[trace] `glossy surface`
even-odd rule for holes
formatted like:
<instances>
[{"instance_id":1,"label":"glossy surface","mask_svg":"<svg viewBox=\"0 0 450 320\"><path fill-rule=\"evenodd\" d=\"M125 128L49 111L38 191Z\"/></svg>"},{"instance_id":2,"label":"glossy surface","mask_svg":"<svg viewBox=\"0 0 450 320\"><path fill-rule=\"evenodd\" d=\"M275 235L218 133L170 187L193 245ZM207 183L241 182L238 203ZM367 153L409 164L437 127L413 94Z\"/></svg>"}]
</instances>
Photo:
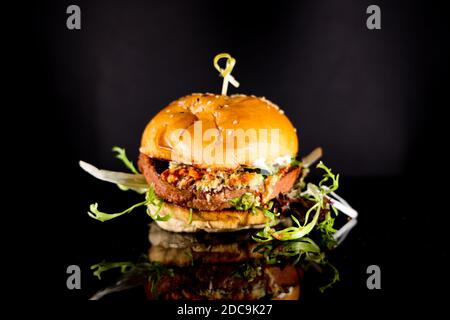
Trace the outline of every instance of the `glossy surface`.
<instances>
[{"instance_id":1,"label":"glossy surface","mask_svg":"<svg viewBox=\"0 0 450 320\"><path fill-rule=\"evenodd\" d=\"M260 299L297 300L301 297L301 281L312 273L324 279L317 284L319 290L323 291L332 287L339 276L338 270L327 260L326 249L322 249L311 239L306 237L298 241L259 243L253 240L248 231L225 234L209 234L205 233L193 234L182 233L176 234L161 229L153 222L149 229L149 250L136 261L120 261L102 262L91 267L95 276L100 277L110 270L116 269L117 280L91 297L94 301L107 295L138 287L144 288L147 298L169 300L197 300L201 299L214 300L256 300Z\"/></svg>"},{"instance_id":2,"label":"glossy surface","mask_svg":"<svg viewBox=\"0 0 450 320\"><path fill-rule=\"evenodd\" d=\"M429 282L424 282L424 275L419 263L420 259L432 257L435 262L445 258L445 252L436 250L435 244L439 244L443 235L437 232L433 239L418 240L412 236L412 230L431 230L431 216L425 215L427 204L407 202L403 193L405 182L399 179L343 180L341 184L340 193L348 202L359 211L358 223L348 235L343 243L327 255L327 259L339 270L341 280L334 286L322 293L317 289L328 280L319 273L305 273L301 280L301 287L300 301L313 305L331 301L338 304L353 302L381 303L390 302L408 302L411 296L421 288L438 282L430 280L435 276L432 272L426 275ZM131 204L140 200L141 196L134 193L120 191L117 187L93 180L89 177L81 177L87 188L78 190L79 208L68 208L69 223L59 239L65 239L66 251L57 255L58 264L64 270L68 265L75 264L79 265L82 271L82 289L70 291L65 288L66 275L62 274L60 287L62 295L69 300L77 299L86 300L102 289L113 284L120 276L120 272L113 270L103 273L101 282L92 273L91 266L100 262L136 262L151 251L151 245L148 238L150 218L140 210L116 220L102 223L89 218L86 213L87 206L92 202L97 201L107 209L124 208ZM105 300L136 301L148 299L145 288L140 285L134 288L109 295ZM367 269L370 265L378 265L381 270L381 290L368 290L366 283L368 278Z\"/></svg>"}]
</instances>

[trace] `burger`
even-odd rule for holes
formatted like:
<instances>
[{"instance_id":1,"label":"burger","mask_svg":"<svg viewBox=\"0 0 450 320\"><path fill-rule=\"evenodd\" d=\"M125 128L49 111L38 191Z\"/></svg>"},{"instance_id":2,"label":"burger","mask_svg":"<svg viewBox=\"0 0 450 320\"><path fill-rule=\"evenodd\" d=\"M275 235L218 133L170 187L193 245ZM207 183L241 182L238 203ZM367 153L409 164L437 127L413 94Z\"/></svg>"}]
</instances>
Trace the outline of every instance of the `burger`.
<instances>
[{"instance_id":1,"label":"burger","mask_svg":"<svg viewBox=\"0 0 450 320\"><path fill-rule=\"evenodd\" d=\"M299 239L310 233L316 226L330 239L336 231L333 227L334 219L332 212L336 215L338 210L355 219L358 213L334 193L339 183L339 175L334 174L321 161L316 167L325 171L319 184L305 183L305 178L309 171L309 166L322 156L320 147L305 157L297 160L298 146L297 131L283 111L275 104L264 98L251 95L226 95L227 82L238 85L230 73L235 61L227 53L215 57L214 64L224 78L223 94L195 93L181 98L172 102L153 117L143 131L139 152L137 170L127 157L124 149L114 147L115 154L133 173L127 173L102 170L80 160L80 167L99 179L115 183L123 190L132 190L145 194L145 200L123 211L111 214L100 212L97 203L91 204L88 215L100 221L106 221L130 212L141 205L147 207L147 213L164 230L176 232L224 232L255 228L263 229L256 234L255 241L288 240ZM227 69L221 69L216 62L222 57L227 57ZM274 226L288 224L284 230L276 230Z\"/></svg>"},{"instance_id":2,"label":"burger","mask_svg":"<svg viewBox=\"0 0 450 320\"><path fill-rule=\"evenodd\" d=\"M263 227L270 218L265 213L271 209L272 202L279 194L289 192L299 176L301 167L291 165L298 152L298 141L295 128L281 109L266 99L253 96L237 95L192 94L176 100L160 111L147 125L142 135L138 167L149 185L154 188L156 195L164 201L163 205L148 204L151 215L172 216L166 221L157 221L160 227L166 230L178 232L195 232L201 230L211 232Z\"/></svg>"}]
</instances>

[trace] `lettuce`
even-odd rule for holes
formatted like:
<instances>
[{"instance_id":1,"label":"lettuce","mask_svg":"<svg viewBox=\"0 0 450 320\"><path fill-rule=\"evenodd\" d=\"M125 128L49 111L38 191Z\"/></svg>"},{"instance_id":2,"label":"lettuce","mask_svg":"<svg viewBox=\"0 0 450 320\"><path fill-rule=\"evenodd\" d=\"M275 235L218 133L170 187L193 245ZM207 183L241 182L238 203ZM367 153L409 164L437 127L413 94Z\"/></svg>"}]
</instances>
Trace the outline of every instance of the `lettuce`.
<instances>
[{"instance_id":1,"label":"lettuce","mask_svg":"<svg viewBox=\"0 0 450 320\"><path fill-rule=\"evenodd\" d=\"M135 174L139 174L139 173L134 166L132 162L127 158L126 153L124 148L121 148L117 146L114 146L112 149L113 152L117 152L116 153L115 157L123 162L128 169Z\"/></svg>"},{"instance_id":2,"label":"lettuce","mask_svg":"<svg viewBox=\"0 0 450 320\"><path fill-rule=\"evenodd\" d=\"M306 213L303 225L302 225L295 216L291 215L291 218L296 225L280 230L276 230L270 226L269 222L267 222L265 228L257 233L253 238L256 242L266 242L274 240L288 241L302 238L311 232L317 224L321 210L331 208L327 195L335 191L339 185L339 175L334 175L330 169L324 165L322 161L316 167L325 171L322 179L318 185L308 183L305 191L301 192L299 196L309 200L315 202L308 210ZM334 220L328 220L327 225L323 225L327 232L332 232ZM314 214L313 218L309 220L310 214ZM324 185L328 182L332 182L328 185Z\"/></svg>"},{"instance_id":3,"label":"lettuce","mask_svg":"<svg viewBox=\"0 0 450 320\"><path fill-rule=\"evenodd\" d=\"M118 185L122 190L126 189L126 190L130 189L139 193L144 193L148 191L148 184L145 178L142 174L134 174L104 170L99 169L92 165L83 161L79 161L79 164L82 169L96 178L100 180L113 183Z\"/></svg>"},{"instance_id":4,"label":"lettuce","mask_svg":"<svg viewBox=\"0 0 450 320\"><path fill-rule=\"evenodd\" d=\"M257 206L259 206L259 200L256 196L251 193L244 193L243 195L239 197L233 198L229 200L230 204L238 210L243 211L247 211L252 209Z\"/></svg>"},{"instance_id":5,"label":"lettuce","mask_svg":"<svg viewBox=\"0 0 450 320\"><path fill-rule=\"evenodd\" d=\"M161 209L164 204L164 201L156 195L153 187L149 187L145 197L145 201L140 202L120 212L110 214L102 212L98 210L98 203L91 204L88 214L91 218L104 222L115 218L125 214L131 212L136 208L142 206L146 206L151 205L157 208L156 212L153 214L151 214L147 207L147 213L153 220L160 221L166 221L170 219L171 215L160 216L159 213Z\"/></svg>"}]
</instances>

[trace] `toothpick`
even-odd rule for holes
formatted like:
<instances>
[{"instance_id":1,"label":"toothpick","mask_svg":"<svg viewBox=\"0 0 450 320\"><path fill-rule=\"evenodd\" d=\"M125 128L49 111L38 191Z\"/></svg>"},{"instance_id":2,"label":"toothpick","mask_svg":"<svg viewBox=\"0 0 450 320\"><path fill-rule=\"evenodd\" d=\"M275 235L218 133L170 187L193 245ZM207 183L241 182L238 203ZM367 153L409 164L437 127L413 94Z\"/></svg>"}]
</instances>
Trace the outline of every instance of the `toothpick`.
<instances>
[{"instance_id":1,"label":"toothpick","mask_svg":"<svg viewBox=\"0 0 450 320\"><path fill-rule=\"evenodd\" d=\"M222 91L222 95L227 95L228 85L228 83L231 83L235 88L239 87L239 83L231 74L232 71L235 65L236 61L230 54L226 53L222 53L217 55L216 55L214 59L214 67L218 70L220 74L224 79L223 78ZM226 65L225 70L221 68L218 63L220 59L224 59L223 58L227 59L226 61Z\"/></svg>"}]
</instances>

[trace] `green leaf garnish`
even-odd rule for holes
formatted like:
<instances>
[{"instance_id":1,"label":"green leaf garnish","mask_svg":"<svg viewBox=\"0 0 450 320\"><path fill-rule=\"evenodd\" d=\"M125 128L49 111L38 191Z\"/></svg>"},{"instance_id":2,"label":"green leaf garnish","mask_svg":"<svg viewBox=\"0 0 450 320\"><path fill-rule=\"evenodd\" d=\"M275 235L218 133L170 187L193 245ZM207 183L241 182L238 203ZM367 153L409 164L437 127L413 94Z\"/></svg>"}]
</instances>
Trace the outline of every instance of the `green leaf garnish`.
<instances>
[{"instance_id":1,"label":"green leaf garnish","mask_svg":"<svg viewBox=\"0 0 450 320\"><path fill-rule=\"evenodd\" d=\"M280 214L276 214L270 210L273 206L273 201L268 202L266 208L260 206L260 201L258 197L251 193L246 193L242 195L242 196L230 199L229 201L237 210L244 211L249 211L253 214L257 214L260 210L264 215L270 219L270 221L274 221L276 216L279 216Z\"/></svg>"},{"instance_id":2,"label":"green leaf garnish","mask_svg":"<svg viewBox=\"0 0 450 320\"><path fill-rule=\"evenodd\" d=\"M193 213L193 209L191 208L189 208L189 213L188 224L190 225L192 223Z\"/></svg>"},{"instance_id":3,"label":"green leaf garnish","mask_svg":"<svg viewBox=\"0 0 450 320\"><path fill-rule=\"evenodd\" d=\"M326 262L326 266L330 267L333 272L333 275L329 283L319 288L319 291L322 293L326 290L332 287L336 282L340 281L340 275L338 270L335 266L328 262Z\"/></svg>"},{"instance_id":4,"label":"green leaf garnish","mask_svg":"<svg viewBox=\"0 0 450 320\"><path fill-rule=\"evenodd\" d=\"M299 193L299 196L309 200L315 202L306 212L303 225L299 222L295 216L291 215L291 218L296 226L292 226L278 231L271 227L267 222L265 228L257 233L253 238L255 241L262 242L267 242L275 239L285 241L299 239L305 236L311 232L317 224L319 216L322 210L329 210L330 204L325 200L326 195L336 190L339 185L339 175L335 176L329 168L324 165L322 161L316 167L325 171L323 177L318 186L308 182L305 191ZM335 231L332 227L332 222L328 222L328 225L323 225L326 231L330 233ZM331 186L324 185L331 180ZM309 220L310 214L314 214L313 218Z\"/></svg>"},{"instance_id":5,"label":"green leaf garnish","mask_svg":"<svg viewBox=\"0 0 450 320\"><path fill-rule=\"evenodd\" d=\"M302 162L299 160L298 160L294 157L291 158L290 166L301 166Z\"/></svg>"},{"instance_id":6,"label":"green leaf garnish","mask_svg":"<svg viewBox=\"0 0 450 320\"><path fill-rule=\"evenodd\" d=\"M140 202L121 212L115 213L110 214L102 212L98 210L98 203L90 204L90 210L87 214L91 217L102 222L110 220L130 212L136 208L142 206L154 205L157 209L155 213L151 214L147 207L147 212L149 216L153 219L157 221L166 221L172 218L170 214L164 216L160 216L159 213L161 209L165 202L155 194L154 188L150 186L147 192L145 197L145 201Z\"/></svg>"},{"instance_id":7,"label":"green leaf garnish","mask_svg":"<svg viewBox=\"0 0 450 320\"><path fill-rule=\"evenodd\" d=\"M120 268L122 274L128 271L133 265L133 263L129 262L117 262L111 263L101 262L90 267L91 270L95 270L93 273L94 277L95 276L99 279L101 279L101 274L106 271L116 268Z\"/></svg>"},{"instance_id":8,"label":"green leaf garnish","mask_svg":"<svg viewBox=\"0 0 450 320\"><path fill-rule=\"evenodd\" d=\"M150 287L153 297L157 297L158 293L157 292L157 285L163 276L168 275L166 276L174 277L174 270L170 268L169 268L161 263L156 261L146 263L147 268L151 271L149 277L148 275L148 280L150 283Z\"/></svg>"},{"instance_id":9,"label":"green leaf garnish","mask_svg":"<svg viewBox=\"0 0 450 320\"><path fill-rule=\"evenodd\" d=\"M166 266L159 262L155 261L150 262L146 261L144 262L133 263L131 262L102 262L91 266L90 269L94 270L93 275L100 279L103 272L116 268L120 268L121 274L128 273L143 274L147 275L147 280L150 284L150 288L153 295L155 298L157 295L157 285L163 276L167 276L174 277L174 270ZM120 281L119 280L115 286L119 286Z\"/></svg>"},{"instance_id":10,"label":"green leaf garnish","mask_svg":"<svg viewBox=\"0 0 450 320\"><path fill-rule=\"evenodd\" d=\"M332 184L326 188L322 188L325 192L325 194L328 194L338 189L339 185L339 174L335 175L332 173L330 168L326 167L322 161L321 160L317 166L317 168L323 169L326 173L324 174L323 178L319 183L319 187L323 187L325 183L331 179L332 180Z\"/></svg>"},{"instance_id":11,"label":"green leaf garnish","mask_svg":"<svg viewBox=\"0 0 450 320\"><path fill-rule=\"evenodd\" d=\"M312 261L318 263L322 263L324 259L325 255L321 251L320 247L311 239L307 237L304 237L301 239L293 241L280 242L274 243L276 242L267 243L259 246L254 249L255 252L258 252L263 254L268 264L276 264L280 263L283 258L288 258L297 257L293 262L294 265L298 263L302 258L307 261Z\"/></svg>"},{"instance_id":12,"label":"green leaf garnish","mask_svg":"<svg viewBox=\"0 0 450 320\"><path fill-rule=\"evenodd\" d=\"M121 148L117 146L114 146L112 149L113 152L117 152L116 153L115 157L123 162L128 169L132 172L136 174L140 174L139 173L136 169L131 161L127 158L126 153L124 148Z\"/></svg>"},{"instance_id":13,"label":"green leaf garnish","mask_svg":"<svg viewBox=\"0 0 450 320\"><path fill-rule=\"evenodd\" d=\"M151 205L155 207L156 207L156 209L155 213L151 213L149 208L147 208L147 213L153 220L158 221L168 221L172 216L171 214L167 214L163 216L159 215L159 213L161 210L164 204L164 200L157 196L155 191L153 187L150 187L148 193L147 191L146 197L147 205Z\"/></svg>"},{"instance_id":14,"label":"green leaf garnish","mask_svg":"<svg viewBox=\"0 0 450 320\"><path fill-rule=\"evenodd\" d=\"M320 231L321 235L321 243L327 247L329 249L331 249L336 246L337 242L332 235L338 230L334 229L334 224L335 218L332 217L330 211L328 211L325 216L325 219L321 222L318 225L317 229Z\"/></svg>"},{"instance_id":15,"label":"green leaf garnish","mask_svg":"<svg viewBox=\"0 0 450 320\"><path fill-rule=\"evenodd\" d=\"M142 202L138 203L125 210L121 212L115 213L110 214L102 212L98 210L98 203L91 204L89 208L88 215L93 218L102 222L104 222L115 218L132 211L136 208L147 204L147 200Z\"/></svg>"},{"instance_id":16,"label":"green leaf garnish","mask_svg":"<svg viewBox=\"0 0 450 320\"><path fill-rule=\"evenodd\" d=\"M322 252L320 247L309 237L304 237L297 240L281 242L267 242L256 247L253 251L263 255L267 264L281 264L287 261L295 265L301 262L306 262L313 264L311 265L317 264L321 266L321 270L329 272L331 271L331 278L326 285L319 288L322 293L329 288L333 286L336 282L340 281L340 277L339 272L336 267L329 262L324 252ZM305 267L309 267L309 263ZM295 257L295 260L290 260Z\"/></svg>"},{"instance_id":17,"label":"green leaf garnish","mask_svg":"<svg viewBox=\"0 0 450 320\"><path fill-rule=\"evenodd\" d=\"M265 208L261 208L265 216L272 220L276 219L275 218L275 214L269 210Z\"/></svg>"},{"instance_id":18,"label":"green leaf garnish","mask_svg":"<svg viewBox=\"0 0 450 320\"><path fill-rule=\"evenodd\" d=\"M272 228L271 227L269 221L267 221L265 225L264 229L256 233L255 236L252 236L253 240L254 240L257 242L268 242L273 240L273 237L270 235L276 231Z\"/></svg>"},{"instance_id":19,"label":"green leaf garnish","mask_svg":"<svg viewBox=\"0 0 450 320\"><path fill-rule=\"evenodd\" d=\"M247 211L257 206L259 206L259 198L254 195L251 193L244 193L242 196L230 199L229 201L237 210L246 211Z\"/></svg>"}]
</instances>

